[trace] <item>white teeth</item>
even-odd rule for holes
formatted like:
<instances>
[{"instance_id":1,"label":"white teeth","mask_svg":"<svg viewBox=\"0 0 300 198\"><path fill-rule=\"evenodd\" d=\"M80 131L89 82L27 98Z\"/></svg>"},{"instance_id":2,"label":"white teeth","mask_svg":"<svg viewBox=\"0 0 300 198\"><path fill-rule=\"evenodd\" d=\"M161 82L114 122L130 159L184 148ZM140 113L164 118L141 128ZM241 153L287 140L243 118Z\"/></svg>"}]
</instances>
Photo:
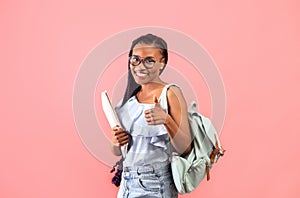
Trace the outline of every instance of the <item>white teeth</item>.
<instances>
[{"instance_id":1,"label":"white teeth","mask_svg":"<svg viewBox=\"0 0 300 198\"><path fill-rule=\"evenodd\" d=\"M140 77L144 77L148 74L137 72L136 72L136 75Z\"/></svg>"}]
</instances>

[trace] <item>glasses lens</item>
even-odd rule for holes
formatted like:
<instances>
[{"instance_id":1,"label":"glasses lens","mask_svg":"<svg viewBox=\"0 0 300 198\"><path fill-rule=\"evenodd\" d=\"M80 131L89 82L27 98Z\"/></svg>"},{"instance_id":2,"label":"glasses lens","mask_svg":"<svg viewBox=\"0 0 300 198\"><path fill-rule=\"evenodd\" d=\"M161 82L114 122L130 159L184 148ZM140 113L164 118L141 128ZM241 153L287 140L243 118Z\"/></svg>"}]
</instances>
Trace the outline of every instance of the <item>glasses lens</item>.
<instances>
[{"instance_id":1,"label":"glasses lens","mask_svg":"<svg viewBox=\"0 0 300 198\"><path fill-rule=\"evenodd\" d=\"M143 62L145 66L145 67L149 68L153 67L156 61L149 57L146 57Z\"/></svg>"},{"instance_id":2,"label":"glasses lens","mask_svg":"<svg viewBox=\"0 0 300 198\"><path fill-rule=\"evenodd\" d=\"M138 56L131 56L130 59L130 63L134 66L136 66L140 64L141 60Z\"/></svg>"}]
</instances>

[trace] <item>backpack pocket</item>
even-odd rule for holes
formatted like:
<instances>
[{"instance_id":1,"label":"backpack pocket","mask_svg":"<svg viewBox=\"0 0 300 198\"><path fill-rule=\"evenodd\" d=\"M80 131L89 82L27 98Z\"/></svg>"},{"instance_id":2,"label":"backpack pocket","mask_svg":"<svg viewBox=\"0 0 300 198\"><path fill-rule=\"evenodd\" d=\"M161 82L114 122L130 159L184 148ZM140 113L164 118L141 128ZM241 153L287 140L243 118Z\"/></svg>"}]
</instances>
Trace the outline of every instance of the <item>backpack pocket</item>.
<instances>
[{"instance_id":1,"label":"backpack pocket","mask_svg":"<svg viewBox=\"0 0 300 198\"><path fill-rule=\"evenodd\" d=\"M203 158L201 158L194 161L193 162L187 171L186 171L183 184L185 186L183 186L186 192L190 192L194 190L204 178L206 176L207 170L207 161Z\"/></svg>"}]
</instances>

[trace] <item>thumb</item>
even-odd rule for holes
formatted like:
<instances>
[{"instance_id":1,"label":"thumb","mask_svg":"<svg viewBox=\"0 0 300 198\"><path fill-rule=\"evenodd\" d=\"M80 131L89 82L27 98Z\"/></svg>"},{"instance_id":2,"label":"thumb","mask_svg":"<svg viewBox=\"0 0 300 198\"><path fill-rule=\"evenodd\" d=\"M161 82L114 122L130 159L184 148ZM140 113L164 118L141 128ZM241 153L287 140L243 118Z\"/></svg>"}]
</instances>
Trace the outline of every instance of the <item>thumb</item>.
<instances>
[{"instance_id":1,"label":"thumb","mask_svg":"<svg viewBox=\"0 0 300 198\"><path fill-rule=\"evenodd\" d=\"M160 104L156 95L155 97L154 95L154 99L155 107L160 107Z\"/></svg>"}]
</instances>

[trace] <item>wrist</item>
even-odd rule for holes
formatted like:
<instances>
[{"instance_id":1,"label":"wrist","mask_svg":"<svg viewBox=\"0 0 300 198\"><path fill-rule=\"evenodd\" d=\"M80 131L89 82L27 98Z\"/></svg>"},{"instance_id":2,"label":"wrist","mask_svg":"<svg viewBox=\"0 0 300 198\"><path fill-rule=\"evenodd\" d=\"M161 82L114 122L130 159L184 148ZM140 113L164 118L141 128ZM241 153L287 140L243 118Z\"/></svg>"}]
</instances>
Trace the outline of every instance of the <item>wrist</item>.
<instances>
[{"instance_id":1,"label":"wrist","mask_svg":"<svg viewBox=\"0 0 300 198\"><path fill-rule=\"evenodd\" d=\"M117 143L111 142L111 147L115 149L118 148L120 148L120 145Z\"/></svg>"},{"instance_id":2,"label":"wrist","mask_svg":"<svg viewBox=\"0 0 300 198\"><path fill-rule=\"evenodd\" d=\"M111 150L113 154L117 156L121 155L121 150L120 146L116 145L112 142L111 143Z\"/></svg>"}]
</instances>

